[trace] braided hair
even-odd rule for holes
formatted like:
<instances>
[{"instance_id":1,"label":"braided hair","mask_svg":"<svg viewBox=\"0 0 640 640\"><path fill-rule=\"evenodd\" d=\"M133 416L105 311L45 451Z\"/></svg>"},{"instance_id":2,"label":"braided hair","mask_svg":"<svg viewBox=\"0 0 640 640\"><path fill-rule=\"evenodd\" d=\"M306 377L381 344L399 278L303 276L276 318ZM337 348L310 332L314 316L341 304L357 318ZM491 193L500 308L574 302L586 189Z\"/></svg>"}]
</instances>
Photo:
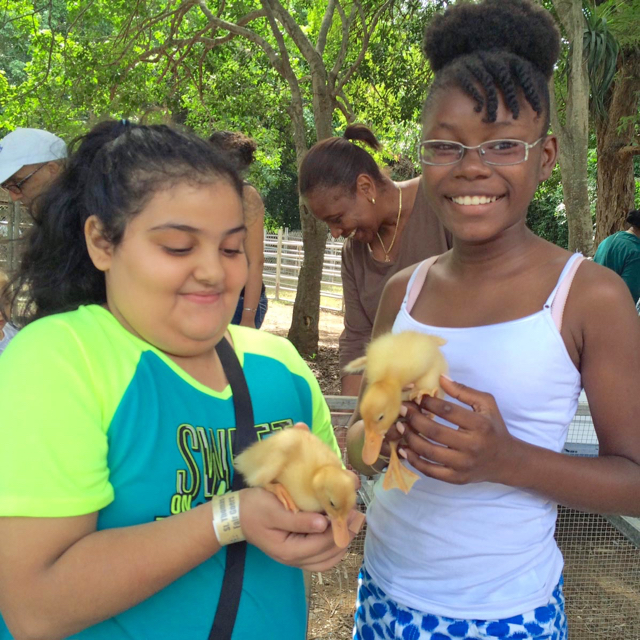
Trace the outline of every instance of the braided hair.
<instances>
[{"instance_id":1,"label":"braided hair","mask_svg":"<svg viewBox=\"0 0 640 640\"><path fill-rule=\"evenodd\" d=\"M520 97L524 98L538 115L545 118L545 132L548 127L550 106L548 86L560 49L560 37L552 15L528 0L485 0L479 4L459 3L434 18L426 30L422 48L436 76L424 105L427 110L434 95L445 87L458 86L476 102L475 112L486 111L485 122L496 122L499 94L516 120L520 111Z\"/></svg>"}]
</instances>

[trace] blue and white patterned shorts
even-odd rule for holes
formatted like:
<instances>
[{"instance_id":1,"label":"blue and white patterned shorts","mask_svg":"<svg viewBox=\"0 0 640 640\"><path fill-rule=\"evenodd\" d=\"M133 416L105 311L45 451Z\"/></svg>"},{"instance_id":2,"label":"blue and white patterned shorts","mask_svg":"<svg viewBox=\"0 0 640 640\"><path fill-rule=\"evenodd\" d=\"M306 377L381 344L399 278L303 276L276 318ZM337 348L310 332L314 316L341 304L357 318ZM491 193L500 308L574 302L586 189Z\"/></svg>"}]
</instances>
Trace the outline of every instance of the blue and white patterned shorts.
<instances>
[{"instance_id":1,"label":"blue and white patterned shorts","mask_svg":"<svg viewBox=\"0 0 640 640\"><path fill-rule=\"evenodd\" d=\"M562 576L553 593L548 605L537 608L527 613L499 620L463 620L423 613L417 610L399 605L390 599L373 581L371 577L363 567L360 573L353 636L354 640L496 640L568 640L567 623L564 608L563 579Z\"/></svg>"}]
</instances>

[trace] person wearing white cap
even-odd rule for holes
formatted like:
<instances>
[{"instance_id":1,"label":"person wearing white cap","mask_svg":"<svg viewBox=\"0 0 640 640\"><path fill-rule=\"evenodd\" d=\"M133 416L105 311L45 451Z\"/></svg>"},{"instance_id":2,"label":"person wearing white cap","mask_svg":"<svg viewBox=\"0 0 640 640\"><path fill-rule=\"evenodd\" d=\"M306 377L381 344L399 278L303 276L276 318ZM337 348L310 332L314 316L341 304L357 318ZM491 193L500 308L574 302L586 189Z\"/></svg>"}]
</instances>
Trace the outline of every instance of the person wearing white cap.
<instances>
[{"instance_id":1,"label":"person wearing white cap","mask_svg":"<svg viewBox=\"0 0 640 640\"><path fill-rule=\"evenodd\" d=\"M62 169L64 160L67 155L67 148L65 142L57 136L44 130L29 128L18 128L0 140L0 186L8 192L13 201L21 201L25 206L30 207L37 196L45 190Z\"/></svg>"}]
</instances>

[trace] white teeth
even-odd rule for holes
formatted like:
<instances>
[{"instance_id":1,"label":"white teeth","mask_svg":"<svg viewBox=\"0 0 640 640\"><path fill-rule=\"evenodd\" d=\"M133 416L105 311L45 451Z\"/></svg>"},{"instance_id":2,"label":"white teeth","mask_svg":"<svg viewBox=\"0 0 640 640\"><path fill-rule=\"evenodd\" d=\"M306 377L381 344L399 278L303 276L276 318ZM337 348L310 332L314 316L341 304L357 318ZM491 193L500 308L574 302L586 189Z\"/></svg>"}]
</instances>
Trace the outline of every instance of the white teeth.
<instances>
[{"instance_id":1,"label":"white teeth","mask_svg":"<svg viewBox=\"0 0 640 640\"><path fill-rule=\"evenodd\" d=\"M497 201L500 197L472 196L463 196L459 197L451 197L451 200L457 204L462 205L475 205L488 204Z\"/></svg>"}]
</instances>

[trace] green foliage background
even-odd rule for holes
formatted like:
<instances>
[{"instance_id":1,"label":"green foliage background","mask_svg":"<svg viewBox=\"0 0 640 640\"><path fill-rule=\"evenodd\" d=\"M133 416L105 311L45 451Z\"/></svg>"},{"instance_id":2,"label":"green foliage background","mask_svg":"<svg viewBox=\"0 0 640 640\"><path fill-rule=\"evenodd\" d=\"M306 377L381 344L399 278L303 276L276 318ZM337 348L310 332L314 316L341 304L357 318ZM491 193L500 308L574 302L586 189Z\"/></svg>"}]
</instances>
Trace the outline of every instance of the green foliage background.
<instances>
[{"instance_id":1,"label":"green foliage background","mask_svg":"<svg viewBox=\"0 0 640 640\"><path fill-rule=\"evenodd\" d=\"M151 0L135 4L125 0L50 0L45 6L33 0L5 0L0 11L0 137L18 126L41 127L57 133L69 141L105 117L127 118L141 122L169 122L185 126L206 137L215 129L240 130L256 139L260 150L247 178L262 192L266 205L268 227L299 228L296 163L287 105L287 89L263 52L241 37L209 50L199 41L187 48L173 47L170 58L152 53L201 29L208 38L223 35L209 32L204 14L192 9L181 15L185 5L179 0ZM448 4L444 1L397 0L381 18L361 65L345 89L345 97L355 120L370 125L385 146L376 157L396 179L406 179L420 174L416 151L420 136L420 109L432 76L420 49L425 26L434 14ZM561 178L558 169L539 189L529 211L528 223L536 233L562 246L567 246L567 225L562 206ZM286 5L297 22L311 37L318 33L327 0L290 0ZM225 19L232 21L261 6L257 0L226 2ZM336 17L329 31L325 57L335 56L340 40L340 23ZM595 210L596 159L594 139L589 161L589 188ZM250 26L262 37L276 45L264 20L257 20ZM340 136L348 122L338 109L334 113L334 132ZM305 88L310 145L314 142L309 87ZM300 76L307 72L305 59L293 56L292 65ZM619 31L627 40L636 36L626 21L619 21ZM352 61L362 34L356 35L346 59ZM180 17L180 27L172 33L171 24ZM633 11L639 0L626 2ZM636 176L640 179L640 164L636 161ZM372 7L381 2L367 0Z\"/></svg>"}]
</instances>

